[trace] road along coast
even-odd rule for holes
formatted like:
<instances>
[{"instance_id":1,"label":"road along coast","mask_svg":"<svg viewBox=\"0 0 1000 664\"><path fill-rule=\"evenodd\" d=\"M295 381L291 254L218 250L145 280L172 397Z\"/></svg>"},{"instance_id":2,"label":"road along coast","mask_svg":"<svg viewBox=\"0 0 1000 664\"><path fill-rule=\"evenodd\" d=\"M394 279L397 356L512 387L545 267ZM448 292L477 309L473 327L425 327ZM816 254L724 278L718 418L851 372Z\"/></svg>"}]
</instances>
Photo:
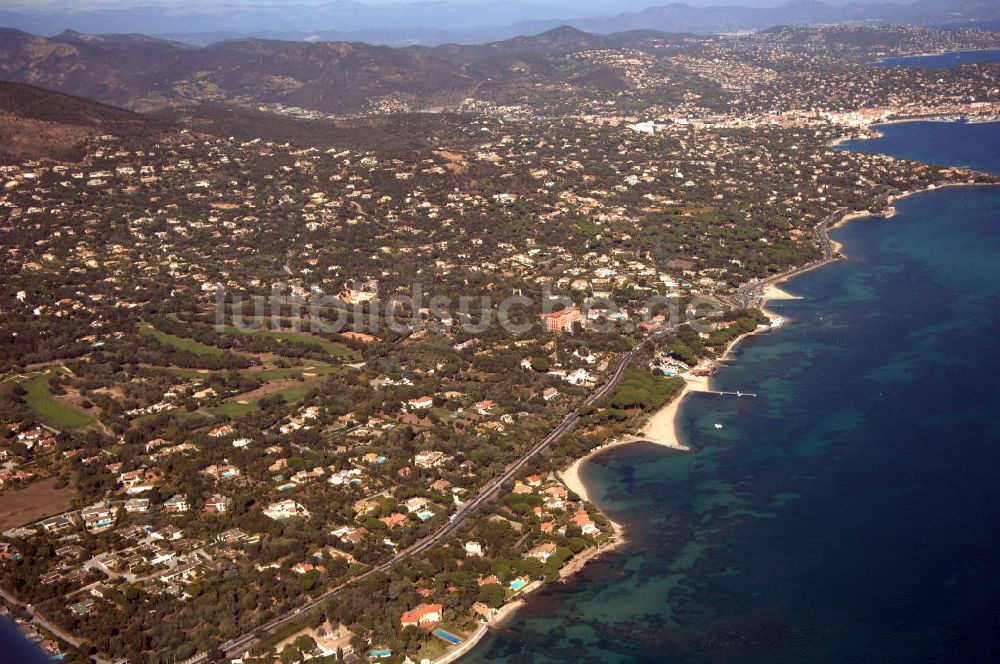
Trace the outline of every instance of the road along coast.
<instances>
[{"instance_id":1,"label":"road along coast","mask_svg":"<svg viewBox=\"0 0 1000 664\"><path fill-rule=\"evenodd\" d=\"M306 602L301 606L269 621L252 631L221 644L220 649L229 657L237 656L253 647L262 635L279 628L319 605L334 598L349 586L375 573L387 571L397 564L434 546L452 533L483 504L490 501L499 493L504 482L510 481L536 456L574 427L580 417L580 408L596 403L613 392L623 377L632 358L646 345L673 328L665 328L658 333L645 338L623 356L606 381L595 390L571 413L543 438L532 445L460 508L450 522L428 537L384 563ZM784 273L748 284L734 293L734 300L742 306L760 308L766 300L766 290L785 280L839 259L840 255L826 233L828 229L860 216L874 216L869 212L848 213L842 209L834 212L818 223L814 231L823 254L822 258ZM611 447L646 440L643 436L611 442L594 450L561 474L563 481L582 498L589 500L586 487L580 479L580 469L583 463ZM675 419L683 396L698 387L689 383L664 409L669 409L671 424L668 434L651 441L679 451L689 450L678 438ZM577 570L587 561L626 542L622 525L609 520L616 534L614 546L607 545L579 554L582 559L567 574ZM512 603L502 608L503 616L512 614L525 594L523 590ZM198 653L184 664L200 664L208 659L207 653ZM726 350L726 355L742 339L745 335L734 340ZM918 192L914 191L895 196L890 201ZM466 653L473 648L471 642L461 653ZM948 186L965 186L965 182ZM937 188L933 184L926 189ZM699 389L707 389L707 384Z\"/></svg>"}]
</instances>

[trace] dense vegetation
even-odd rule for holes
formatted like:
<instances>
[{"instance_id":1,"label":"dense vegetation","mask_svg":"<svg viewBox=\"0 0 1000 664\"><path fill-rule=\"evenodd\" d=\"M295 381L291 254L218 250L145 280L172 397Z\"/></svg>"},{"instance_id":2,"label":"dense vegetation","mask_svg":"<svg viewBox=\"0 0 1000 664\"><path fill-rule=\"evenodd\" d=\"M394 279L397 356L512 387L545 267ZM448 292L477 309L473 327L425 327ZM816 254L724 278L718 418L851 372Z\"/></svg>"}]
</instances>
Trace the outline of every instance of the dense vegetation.
<instances>
[{"instance_id":1,"label":"dense vegetation","mask_svg":"<svg viewBox=\"0 0 1000 664\"><path fill-rule=\"evenodd\" d=\"M140 106L167 98L365 108L371 117L305 120L227 105L182 106L149 119L16 88L6 111L18 122L77 127L78 162L14 158L0 168L3 258L0 262L0 351L4 492L43 478L73 490L94 521L3 533L2 584L109 658L165 663L203 652L220 659L219 646L390 560L399 564L354 584L280 635L297 637L284 659L295 661L309 645L297 631L327 619L350 628L354 648L390 647L396 660L437 656L443 647L423 629L402 626L402 613L427 602L443 605L443 623L462 634L531 581L553 580L565 563L613 537L608 522L551 472L625 431L678 394L683 375L721 355L733 340L767 322L761 311L741 309L738 287L820 258L814 226L839 210L882 210L889 196L932 184L996 180L990 176L834 150L829 144L847 131L837 112L884 104L970 105L997 101L995 67L938 73L870 68L861 62L875 49L848 29L682 39L643 33L607 39L563 33L490 47L442 47L411 80L404 76L421 51L348 47L259 43L253 57L233 46L178 53L174 46L148 45L128 65L142 73L109 90L124 52L75 40L43 80L59 80ZM576 428L527 462L519 475L455 531L416 557L397 555L445 526L454 511L575 410L627 352L656 330L611 396L584 409ZM585 307L575 324L554 332L542 324L549 300ZM315 83L260 89L280 65ZM347 94L326 96L356 62L368 63ZM19 50L3 66L29 77L41 64ZM444 97L455 113L403 113ZM819 38L849 49L840 59L816 53ZM65 596L95 582L92 607ZM64 42L14 35L11 43L39 47ZM640 116L658 119L654 128L631 125ZM269 638L254 653L264 659L276 642ZM909 44L924 44L933 34L918 31ZM501 308L519 328L495 322Z\"/></svg>"}]
</instances>

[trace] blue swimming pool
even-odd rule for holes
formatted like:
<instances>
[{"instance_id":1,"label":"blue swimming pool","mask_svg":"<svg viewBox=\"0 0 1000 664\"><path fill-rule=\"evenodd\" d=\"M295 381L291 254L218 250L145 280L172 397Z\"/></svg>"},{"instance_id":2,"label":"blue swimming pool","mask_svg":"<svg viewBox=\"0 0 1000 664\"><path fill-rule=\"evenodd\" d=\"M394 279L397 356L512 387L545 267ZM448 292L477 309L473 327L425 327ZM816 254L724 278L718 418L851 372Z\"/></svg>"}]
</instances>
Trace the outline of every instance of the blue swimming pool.
<instances>
[{"instance_id":1,"label":"blue swimming pool","mask_svg":"<svg viewBox=\"0 0 1000 664\"><path fill-rule=\"evenodd\" d=\"M527 580L518 578L514 580L510 583L510 588L514 590L519 590L527 584Z\"/></svg>"},{"instance_id":2,"label":"blue swimming pool","mask_svg":"<svg viewBox=\"0 0 1000 664\"><path fill-rule=\"evenodd\" d=\"M463 641L463 639L443 629L434 629L433 634L436 636L449 643L453 645L457 645Z\"/></svg>"}]
</instances>

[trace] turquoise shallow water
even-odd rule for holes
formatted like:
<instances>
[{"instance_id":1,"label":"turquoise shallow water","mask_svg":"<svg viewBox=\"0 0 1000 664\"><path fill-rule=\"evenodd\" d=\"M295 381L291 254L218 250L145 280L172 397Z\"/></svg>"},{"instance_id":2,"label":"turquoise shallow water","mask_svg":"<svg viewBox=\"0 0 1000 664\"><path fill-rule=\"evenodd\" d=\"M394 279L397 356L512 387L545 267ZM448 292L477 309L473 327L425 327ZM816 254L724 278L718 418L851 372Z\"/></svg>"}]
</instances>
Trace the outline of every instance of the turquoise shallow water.
<instances>
[{"instance_id":1,"label":"turquoise shallow water","mask_svg":"<svg viewBox=\"0 0 1000 664\"><path fill-rule=\"evenodd\" d=\"M680 455L643 445L614 448L584 467L583 475L598 504L629 529L629 545L592 563L570 581L536 593L504 629L490 634L464 662L659 662L834 663L995 662L1000 649L1000 382L1000 188L963 186L899 200L897 217L860 219L834 232L850 259L797 278L785 286L804 299L774 304L791 322L780 329L746 340L714 382L718 389L758 392L758 399L691 395L680 409L680 426L696 452ZM941 125L948 134L940 161L980 149L984 140L992 141L992 169L1000 171L1000 126L983 131L969 125ZM924 151L919 125L892 125L896 154Z\"/></svg>"}]
</instances>

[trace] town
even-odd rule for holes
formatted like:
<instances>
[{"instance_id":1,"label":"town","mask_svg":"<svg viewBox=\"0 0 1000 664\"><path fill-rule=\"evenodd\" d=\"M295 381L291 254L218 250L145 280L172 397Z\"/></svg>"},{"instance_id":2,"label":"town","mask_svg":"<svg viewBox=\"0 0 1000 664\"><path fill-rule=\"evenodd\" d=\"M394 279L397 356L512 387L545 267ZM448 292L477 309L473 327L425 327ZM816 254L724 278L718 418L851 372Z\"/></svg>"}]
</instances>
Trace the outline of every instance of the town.
<instances>
[{"instance_id":1,"label":"town","mask_svg":"<svg viewBox=\"0 0 1000 664\"><path fill-rule=\"evenodd\" d=\"M6 156L0 170L3 293L0 477L0 581L10 611L27 635L67 661L245 661L447 661L517 598L564 576L620 539L611 521L564 483L560 470L606 441L631 434L742 335L769 327L768 317L739 297L747 286L825 258L816 226L843 212L885 213L893 196L934 186L997 180L982 173L836 149L842 139L870 136L875 122L938 116L992 117L1000 114L1000 66L976 64L942 72L872 65L884 56L998 43L995 32L864 29L881 39L830 57L829 44L849 43L853 28L787 29L745 35L675 40L652 36L642 47L578 50L564 56L624 76L628 85L566 90L555 84L456 100L432 112L415 113L434 100L378 98L362 111L338 114L242 98L219 118L188 106L162 114L165 130L153 136L89 135L80 160ZM510 324L485 319L505 301ZM481 495L496 480L498 495Z\"/></svg>"}]
</instances>

